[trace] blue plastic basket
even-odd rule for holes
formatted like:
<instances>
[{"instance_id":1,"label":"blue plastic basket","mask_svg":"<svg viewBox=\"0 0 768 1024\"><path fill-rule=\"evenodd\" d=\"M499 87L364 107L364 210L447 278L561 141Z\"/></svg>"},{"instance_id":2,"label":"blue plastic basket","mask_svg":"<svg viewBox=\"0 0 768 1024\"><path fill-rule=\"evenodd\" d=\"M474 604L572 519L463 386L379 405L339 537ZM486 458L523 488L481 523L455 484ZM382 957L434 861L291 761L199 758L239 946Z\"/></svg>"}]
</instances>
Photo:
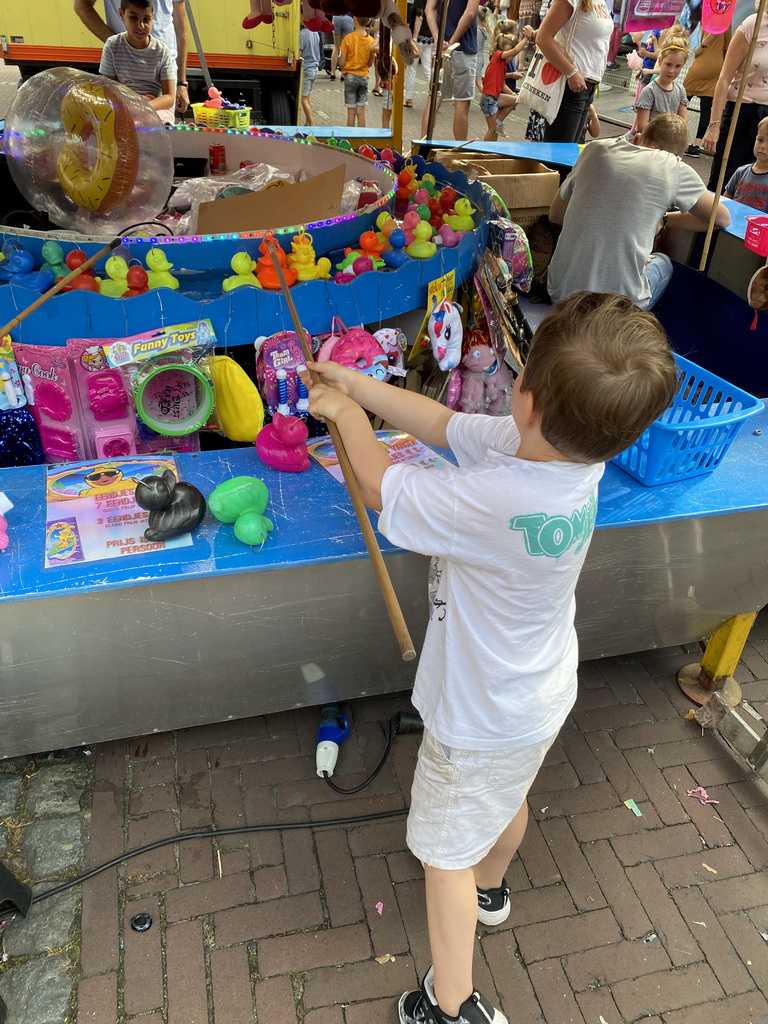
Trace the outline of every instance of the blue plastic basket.
<instances>
[{"instance_id":1,"label":"blue plastic basket","mask_svg":"<svg viewBox=\"0 0 768 1024\"><path fill-rule=\"evenodd\" d=\"M672 406L630 447L613 459L614 463L645 486L654 486L710 473L719 465L746 420L764 408L762 401L682 357L675 354L678 371L678 387Z\"/></svg>"}]
</instances>

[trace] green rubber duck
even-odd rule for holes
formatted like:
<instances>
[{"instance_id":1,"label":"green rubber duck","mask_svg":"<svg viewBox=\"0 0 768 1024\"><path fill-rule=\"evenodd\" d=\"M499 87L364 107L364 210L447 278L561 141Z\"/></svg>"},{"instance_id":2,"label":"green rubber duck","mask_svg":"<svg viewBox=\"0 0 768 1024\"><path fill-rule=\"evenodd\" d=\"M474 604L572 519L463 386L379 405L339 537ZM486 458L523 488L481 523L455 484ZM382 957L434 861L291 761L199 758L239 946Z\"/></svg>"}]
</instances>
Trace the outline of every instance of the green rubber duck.
<instances>
[{"instance_id":1,"label":"green rubber duck","mask_svg":"<svg viewBox=\"0 0 768 1024\"><path fill-rule=\"evenodd\" d=\"M239 541L251 547L261 547L274 527L273 522L263 514L269 499L267 488L263 481L255 477L239 476L226 481L215 488L208 500L208 507L213 516L219 521L225 523L234 523L234 534Z\"/></svg>"},{"instance_id":2,"label":"green rubber duck","mask_svg":"<svg viewBox=\"0 0 768 1024\"><path fill-rule=\"evenodd\" d=\"M252 272L257 268L257 263L253 261L247 252L238 252L232 257L230 265L235 274L225 279L222 286L224 291L230 291L242 286L263 287Z\"/></svg>"},{"instance_id":3,"label":"green rubber duck","mask_svg":"<svg viewBox=\"0 0 768 1024\"><path fill-rule=\"evenodd\" d=\"M58 242L50 240L44 243L42 247L42 255L45 261L46 261L41 268L42 270L49 269L53 272L55 280L61 277L67 276L70 272L70 268L66 265L62 248Z\"/></svg>"}]
</instances>

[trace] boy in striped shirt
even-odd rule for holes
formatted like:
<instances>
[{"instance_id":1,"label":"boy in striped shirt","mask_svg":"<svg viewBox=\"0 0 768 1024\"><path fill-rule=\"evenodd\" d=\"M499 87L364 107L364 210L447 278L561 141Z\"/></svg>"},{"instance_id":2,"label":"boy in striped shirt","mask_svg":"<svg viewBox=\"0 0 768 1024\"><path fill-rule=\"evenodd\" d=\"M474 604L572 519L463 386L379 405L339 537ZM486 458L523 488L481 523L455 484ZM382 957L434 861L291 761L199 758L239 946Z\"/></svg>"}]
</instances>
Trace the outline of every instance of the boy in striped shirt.
<instances>
[{"instance_id":1,"label":"boy in striped shirt","mask_svg":"<svg viewBox=\"0 0 768 1024\"><path fill-rule=\"evenodd\" d=\"M176 62L167 46L151 36L154 11L152 0L121 0L119 12L125 31L110 37L105 42L99 69L100 74L112 79L142 95L163 121L170 124L174 123L173 108L175 104L176 74Z\"/></svg>"}]
</instances>

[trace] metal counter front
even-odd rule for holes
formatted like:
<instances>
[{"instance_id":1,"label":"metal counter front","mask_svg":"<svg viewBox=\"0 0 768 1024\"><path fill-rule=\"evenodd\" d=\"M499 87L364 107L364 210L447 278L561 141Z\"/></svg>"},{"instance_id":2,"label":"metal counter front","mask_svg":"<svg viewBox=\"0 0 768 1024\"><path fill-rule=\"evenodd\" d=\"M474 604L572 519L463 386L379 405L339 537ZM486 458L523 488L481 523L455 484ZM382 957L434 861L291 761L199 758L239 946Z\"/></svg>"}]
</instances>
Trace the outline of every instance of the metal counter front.
<instances>
[{"instance_id":1,"label":"metal counter front","mask_svg":"<svg viewBox=\"0 0 768 1024\"><path fill-rule=\"evenodd\" d=\"M304 474L279 474L262 465L250 449L176 456L180 475L207 494L219 483L235 475L258 475L268 484L275 530L261 551L252 552L233 538L232 527L207 518L195 533L192 547L44 570L45 468L0 470L0 487L16 505L8 517L12 545L0 558L0 757L165 730L403 689L412 684L414 664L401 661L345 489L316 464ZM579 586L577 623L583 659L700 639L733 614L755 610L768 603L768 474L764 472L768 413L750 420L715 474L658 488L645 488L611 465L601 485L597 528ZM426 558L396 549L378 537L417 650L426 626Z\"/></svg>"}]
</instances>

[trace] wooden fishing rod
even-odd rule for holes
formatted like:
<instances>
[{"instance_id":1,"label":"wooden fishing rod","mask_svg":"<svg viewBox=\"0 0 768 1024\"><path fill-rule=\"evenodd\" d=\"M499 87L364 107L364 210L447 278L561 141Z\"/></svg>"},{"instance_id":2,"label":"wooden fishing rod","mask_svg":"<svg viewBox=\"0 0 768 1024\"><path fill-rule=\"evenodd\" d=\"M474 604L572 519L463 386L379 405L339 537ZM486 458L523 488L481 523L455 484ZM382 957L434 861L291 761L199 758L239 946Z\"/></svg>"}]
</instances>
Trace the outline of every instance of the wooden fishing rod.
<instances>
[{"instance_id":1,"label":"wooden fishing rod","mask_svg":"<svg viewBox=\"0 0 768 1024\"><path fill-rule=\"evenodd\" d=\"M78 267L64 277L59 279L54 285L4 326L0 330L0 339L6 335L32 313L43 305L52 297L83 273L92 267L102 258L119 246L122 241L122 237L117 237Z\"/></svg>"},{"instance_id":2,"label":"wooden fishing rod","mask_svg":"<svg viewBox=\"0 0 768 1024\"><path fill-rule=\"evenodd\" d=\"M326 420L327 425L352 503L395 635L403 660L410 661L416 657L416 652L382 555L377 543L360 490L358 483L337 426L332 420ZM301 323L278 258L274 240L268 240L267 244L290 315L306 361L313 362L313 356L307 339L307 335ZM314 372L310 371L313 382L322 383L320 376Z\"/></svg>"},{"instance_id":3,"label":"wooden fishing rod","mask_svg":"<svg viewBox=\"0 0 768 1024\"><path fill-rule=\"evenodd\" d=\"M728 133L723 151L722 160L715 190L715 200L713 204L704 241L699 267L700 273L705 270L713 235L717 209L722 193L728 161L742 103L743 96L752 64L753 57L760 34L762 21L768 0L760 0L757 10L755 26L749 48L742 67L742 75L734 106Z\"/></svg>"}]
</instances>

